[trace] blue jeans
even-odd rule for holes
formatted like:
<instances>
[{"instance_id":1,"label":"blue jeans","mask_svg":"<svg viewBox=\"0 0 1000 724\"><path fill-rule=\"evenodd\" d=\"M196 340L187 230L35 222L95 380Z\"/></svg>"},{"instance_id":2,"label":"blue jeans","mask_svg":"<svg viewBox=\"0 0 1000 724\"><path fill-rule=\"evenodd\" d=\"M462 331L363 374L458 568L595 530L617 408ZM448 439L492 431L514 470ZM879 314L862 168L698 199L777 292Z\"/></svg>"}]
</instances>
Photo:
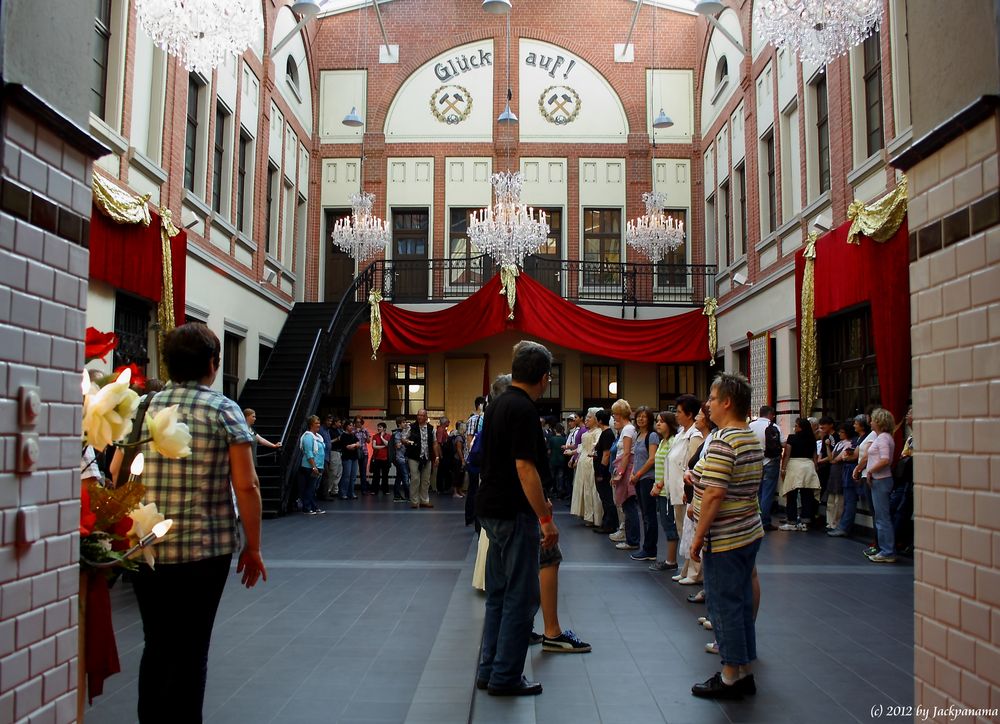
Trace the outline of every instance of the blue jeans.
<instances>
[{"instance_id":1,"label":"blue jeans","mask_svg":"<svg viewBox=\"0 0 1000 724\"><path fill-rule=\"evenodd\" d=\"M635 495L623 502L622 507L625 519L624 529L625 528L626 543L631 546L638 546L640 543L640 521L639 504Z\"/></svg>"},{"instance_id":2,"label":"blue jeans","mask_svg":"<svg viewBox=\"0 0 1000 724\"><path fill-rule=\"evenodd\" d=\"M778 460L774 461L764 465L762 481L759 490L759 505L761 513L762 524L767 525L771 525L771 513L778 484L780 469L780 464Z\"/></svg>"},{"instance_id":3,"label":"blue jeans","mask_svg":"<svg viewBox=\"0 0 1000 724\"><path fill-rule=\"evenodd\" d=\"M395 468L394 497L398 499L402 497L409 498L409 467L405 458L396 458L393 463Z\"/></svg>"},{"instance_id":4,"label":"blue jeans","mask_svg":"<svg viewBox=\"0 0 1000 724\"><path fill-rule=\"evenodd\" d=\"M482 518L480 522L490 542L485 571L486 601L481 656L477 679L495 687L509 687L520 683L534 618L540 603L539 568L540 528L534 515L520 513L513 519Z\"/></svg>"},{"instance_id":5,"label":"blue jeans","mask_svg":"<svg viewBox=\"0 0 1000 724\"><path fill-rule=\"evenodd\" d=\"M895 556L895 537L892 523L889 499L893 484L893 477L889 477L872 479L871 492L873 507L873 514L877 536L879 551L882 556Z\"/></svg>"},{"instance_id":6,"label":"blue jeans","mask_svg":"<svg viewBox=\"0 0 1000 724\"><path fill-rule=\"evenodd\" d=\"M355 481L358 470L358 459L344 459L342 462L342 474L340 486L340 498L345 499L355 496Z\"/></svg>"},{"instance_id":7,"label":"blue jeans","mask_svg":"<svg viewBox=\"0 0 1000 724\"><path fill-rule=\"evenodd\" d=\"M853 526L856 514L858 501L862 494L863 482L850 479L845 474L845 479L843 484L844 506L844 511L837 527L846 534L850 534Z\"/></svg>"},{"instance_id":8,"label":"blue jeans","mask_svg":"<svg viewBox=\"0 0 1000 724\"><path fill-rule=\"evenodd\" d=\"M668 498L663 496L656 496L655 503L661 526L665 534L665 540L670 541L676 541L680 539L677 530L673 506Z\"/></svg>"},{"instance_id":9,"label":"blue jeans","mask_svg":"<svg viewBox=\"0 0 1000 724\"><path fill-rule=\"evenodd\" d=\"M637 489L638 501L642 519L642 528L643 532L642 551L654 557L657 555L658 534L657 519L657 501L650 495L653 485L653 478L640 479Z\"/></svg>"},{"instance_id":10,"label":"blue jeans","mask_svg":"<svg viewBox=\"0 0 1000 724\"><path fill-rule=\"evenodd\" d=\"M759 539L750 544L739 548L718 553L706 550L703 555L703 570L706 602L723 665L738 666L748 664L756 659L756 644L753 605L752 574L761 540Z\"/></svg>"},{"instance_id":11,"label":"blue jeans","mask_svg":"<svg viewBox=\"0 0 1000 724\"><path fill-rule=\"evenodd\" d=\"M305 512L318 510L316 499L316 493L321 476L313 476L312 471L310 467L299 467L299 493L302 509Z\"/></svg>"}]
</instances>

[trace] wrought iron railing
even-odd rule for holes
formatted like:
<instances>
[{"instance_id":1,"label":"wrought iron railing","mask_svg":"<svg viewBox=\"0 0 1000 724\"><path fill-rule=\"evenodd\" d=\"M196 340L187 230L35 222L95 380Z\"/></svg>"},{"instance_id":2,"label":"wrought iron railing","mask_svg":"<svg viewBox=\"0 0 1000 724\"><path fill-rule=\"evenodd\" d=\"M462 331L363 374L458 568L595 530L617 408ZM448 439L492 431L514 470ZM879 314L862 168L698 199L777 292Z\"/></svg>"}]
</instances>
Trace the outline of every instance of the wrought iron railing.
<instances>
[{"instance_id":1,"label":"wrought iron railing","mask_svg":"<svg viewBox=\"0 0 1000 724\"><path fill-rule=\"evenodd\" d=\"M612 305L636 309L640 306L702 306L706 297L715 296L716 267L712 265L681 265L638 263L613 263L531 257L526 260L523 272L565 299L582 304ZM442 302L463 299L479 290L498 271L495 262L486 255L461 259L407 260L378 260L364 271L368 276L364 284L356 285L357 301L365 301L371 288L377 288L385 299L400 303Z\"/></svg>"}]
</instances>

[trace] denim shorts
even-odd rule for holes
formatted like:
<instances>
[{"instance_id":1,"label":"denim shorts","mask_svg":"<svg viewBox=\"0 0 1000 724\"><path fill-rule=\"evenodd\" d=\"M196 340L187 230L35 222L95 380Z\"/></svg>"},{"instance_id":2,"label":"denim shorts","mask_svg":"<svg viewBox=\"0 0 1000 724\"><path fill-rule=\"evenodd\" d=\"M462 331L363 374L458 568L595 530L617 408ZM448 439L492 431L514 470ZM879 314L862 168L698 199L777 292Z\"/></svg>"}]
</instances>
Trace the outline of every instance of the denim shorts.
<instances>
[{"instance_id":1,"label":"denim shorts","mask_svg":"<svg viewBox=\"0 0 1000 724\"><path fill-rule=\"evenodd\" d=\"M557 544L549 548L540 547L539 560L539 567L544 568L559 565L563 559L559 546Z\"/></svg>"}]
</instances>

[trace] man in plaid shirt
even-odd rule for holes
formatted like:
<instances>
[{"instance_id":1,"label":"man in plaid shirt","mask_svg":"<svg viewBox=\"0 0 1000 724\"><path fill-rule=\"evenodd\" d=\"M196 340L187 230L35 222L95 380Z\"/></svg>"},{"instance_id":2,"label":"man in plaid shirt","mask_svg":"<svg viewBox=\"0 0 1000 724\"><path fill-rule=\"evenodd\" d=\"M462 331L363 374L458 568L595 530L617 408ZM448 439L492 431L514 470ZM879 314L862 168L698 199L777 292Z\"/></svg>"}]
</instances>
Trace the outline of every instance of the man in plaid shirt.
<instances>
[{"instance_id":1,"label":"man in plaid shirt","mask_svg":"<svg viewBox=\"0 0 1000 724\"><path fill-rule=\"evenodd\" d=\"M168 460L146 444L143 477L147 501L156 503L160 512L174 521L169 534L156 546L156 569L142 565L133 582L143 624L145 646L140 667L138 713L140 722L201 722L209 646L215 617L236 548L236 522L230 490L235 492L245 532L245 544L239 554L237 570L248 589L267 576L260 552L261 528L261 500L251 452L253 434L237 404L211 388L220 367L221 344L209 327L195 323L180 326L166 335L163 354L173 383L153 397L148 408L151 415L170 405L178 405L179 421L189 425L191 456Z\"/></svg>"}]
</instances>

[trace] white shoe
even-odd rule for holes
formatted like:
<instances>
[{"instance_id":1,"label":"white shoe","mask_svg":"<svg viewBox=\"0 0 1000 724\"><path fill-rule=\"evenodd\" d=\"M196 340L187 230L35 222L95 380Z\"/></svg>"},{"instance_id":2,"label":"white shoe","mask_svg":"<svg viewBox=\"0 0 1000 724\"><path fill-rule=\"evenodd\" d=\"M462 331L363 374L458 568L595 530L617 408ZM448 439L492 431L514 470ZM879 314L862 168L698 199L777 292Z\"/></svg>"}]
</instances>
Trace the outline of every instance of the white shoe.
<instances>
[{"instance_id":1,"label":"white shoe","mask_svg":"<svg viewBox=\"0 0 1000 724\"><path fill-rule=\"evenodd\" d=\"M688 577L684 577L677 581L681 585L700 585L700 582L692 578Z\"/></svg>"},{"instance_id":2,"label":"white shoe","mask_svg":"<svg viewBox=\"0 0 1000 724\"><path fill-rule=\"evenodd\" d=\"M620 530L613 533L608 536L609 540L616 542L624 542L626 538L625 534L623 530Z\"/></svg>"},{"instance_id":3,"label":"white shoe","mask_svg":"<svg viewBox=\"0 0 1000 724\"><path fill-rule=\"evenodd\" d=\"M798 524L792 523L786 523L779 526L779 530L784 531L798 531L799 529Z\"/></svg>"},{"instance_id":4,"label":"white shoe","mask_svg":"<svg viewBox=\"0 0 1000 724\"><path fill-rule=\"evenodd\" d=\"M686 577L682 574L678 574L671 577L671 580L678 582L683 578Z\"/></svg>"},{"instance_id":5,"label":"white shoe","mask_svg":"<svg viewBox=\"0 0 1000 724\"><path fill-rule=\"evenodd\" d=\"M637 550L639 546L635 545L631 545L624 541L616 544L616 549L621 550Z\"/></svg>"}]
</instances>

